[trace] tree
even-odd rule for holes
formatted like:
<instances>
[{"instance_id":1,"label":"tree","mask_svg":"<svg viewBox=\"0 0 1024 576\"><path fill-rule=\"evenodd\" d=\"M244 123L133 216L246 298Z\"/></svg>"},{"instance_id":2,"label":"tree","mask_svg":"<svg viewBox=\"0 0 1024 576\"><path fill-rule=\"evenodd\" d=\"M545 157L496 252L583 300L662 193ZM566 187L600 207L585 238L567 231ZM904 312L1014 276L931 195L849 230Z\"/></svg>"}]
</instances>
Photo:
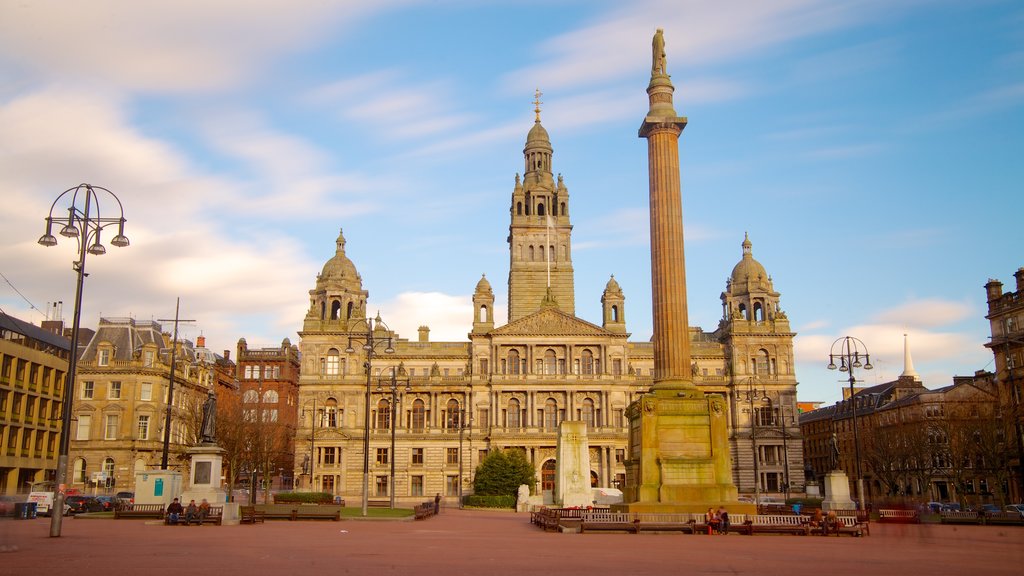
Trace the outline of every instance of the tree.
<instances>
[{"instance_id":1,"label":"tree","mask_svg":"<svg viewBox=\"0 0 1024 576\"><path fill-rule=\"evenodd\" d=\"M516 495L520 485L525 484L532 488L536 482L536 474L535 469L520 450L497 450L490 453L481 461L476 470L474 481L474 493L478 495Z\"/></svg>"}]
</instances>

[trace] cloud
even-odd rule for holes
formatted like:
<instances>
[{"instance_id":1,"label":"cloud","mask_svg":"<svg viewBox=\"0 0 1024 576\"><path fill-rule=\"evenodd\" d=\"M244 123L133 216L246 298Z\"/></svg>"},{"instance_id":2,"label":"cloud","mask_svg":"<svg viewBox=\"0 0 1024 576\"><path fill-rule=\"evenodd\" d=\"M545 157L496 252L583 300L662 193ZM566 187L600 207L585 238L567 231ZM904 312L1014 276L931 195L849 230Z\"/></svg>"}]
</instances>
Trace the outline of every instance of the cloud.
<instances>
[{"instance_id":1,"label":"cloud","mask_svg":"<svg viewBox=\"0 0 1024 576\"><path fill-rule=\"evenodd\" d=\"M911 301L896 307L881 311L873 316L874 321L887 325L895 324L917 328L930 328L952 325L966 319L977 317L979 312L969 302L958 302L934 298Z\"/></svg>"},{"instance_id":2,"label":"cloud","mask_svg":"<svg viewBox=\"0 0 1024 576\"><path fill-rule=\"evenodd\" d=\"M0 52L1 58L43 81L59 78L87 84L104 85L119 90L175 92L214 90L236 86L256 76L269 61L288 53L293 53L376 12L407 2L383 0L377 2L297 0L289 2L253 2L246 0L221 0L206 2L124 2L116 0L96 0L70 3L59 0L39 0L17 4L6 3L0 22Z\"/></svg>"},{"instance_id":3,"label":"cloud","mask_svg":"<svg viewBox=\"0 0 1024 576\"><path fill-rule=\"evenodd\" d=\"M380 304L382 319L403 338L417 341L419 326L426 326L430 328L430 341L461 342L468 342L467 336L472 328L474 313L471 295L451 295L438 292L402 292L393 298ZM507 307L497 302L493 312L496 326L503 323L499 320L507 317Z\"/></svg>"}]
</instances>

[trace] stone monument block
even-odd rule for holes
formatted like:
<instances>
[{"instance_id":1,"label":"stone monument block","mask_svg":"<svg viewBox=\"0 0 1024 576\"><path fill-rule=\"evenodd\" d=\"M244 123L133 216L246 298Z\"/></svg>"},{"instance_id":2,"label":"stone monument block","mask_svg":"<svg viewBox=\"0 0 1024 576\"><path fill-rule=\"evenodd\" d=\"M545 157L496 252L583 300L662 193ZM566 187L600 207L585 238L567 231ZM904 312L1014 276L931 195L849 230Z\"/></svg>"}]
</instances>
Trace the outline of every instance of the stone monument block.
<instances>
[{"instance_id":1,"label":"stone monument block","mask_svg":"<svg viewBox=\"0 0 1024 576\"><path fill-rule=\"evenodd\" d=\"M563 507L585 507L593 505L593 496L590 484L590 467L589 446L586 423L579 421L563 421L559 426L557 445L556 468L555 501Z\"/></svg>"},{"instance_id":2,"label":"stone monument block","mask_svg":"<svg viewBox=\"0 0 1024 576\"><path fill-rule=\"evenodd\" d=\"M826 475L825 480L825 497L822 503L822 510L826 512L830 510L851 510L857 508L851 498L848 477L844 471L840 470L833 470Z\"/></svg>"}]
</instances>

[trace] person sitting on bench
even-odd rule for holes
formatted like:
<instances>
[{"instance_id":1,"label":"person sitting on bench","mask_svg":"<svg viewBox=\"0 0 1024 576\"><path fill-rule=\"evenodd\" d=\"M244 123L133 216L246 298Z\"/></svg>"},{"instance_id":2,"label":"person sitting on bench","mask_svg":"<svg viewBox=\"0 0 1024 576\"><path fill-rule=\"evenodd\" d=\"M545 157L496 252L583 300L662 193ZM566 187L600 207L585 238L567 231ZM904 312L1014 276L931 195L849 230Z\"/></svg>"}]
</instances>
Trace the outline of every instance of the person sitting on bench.
<instances>
[{"instance_id":1,"label":"person sitting on bench","mask_svg":"<svg viewBox=\"0 0 1024 576\"><path fill-rule=\"evenodd\" d=\"M185 521L186 525L191 525L191 523L195 521L199 521L199 510L196 504L194 498L185 509Z\"/></svg>"},{"instance_id":2,"label":"person sitting on bench","mask_svg":"<svg viewBox=\"0 0 1024 576\"><path fill-rule=\"evenodd\" d=\"M168 505L167 509L168 523L171 525L176 525L184 511L184 510L178 498L174 498L171 504Z\"/></svg>"}]
</instances>

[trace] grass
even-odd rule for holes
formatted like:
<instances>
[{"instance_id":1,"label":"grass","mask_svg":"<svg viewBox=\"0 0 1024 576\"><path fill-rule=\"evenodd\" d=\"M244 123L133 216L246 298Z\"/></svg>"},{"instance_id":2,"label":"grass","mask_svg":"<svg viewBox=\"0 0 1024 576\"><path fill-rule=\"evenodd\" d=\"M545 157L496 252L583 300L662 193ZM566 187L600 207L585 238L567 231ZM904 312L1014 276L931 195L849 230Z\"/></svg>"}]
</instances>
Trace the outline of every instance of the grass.
<instances>
[{"instance_id":1,"label":"grass","mask_svg":"<svg viewBox=\"0 0 1024 576\"><path fill-rule=\"evenodd\" d=\"M412 517L414 512L411 508L397 508L393 509L387 508L367 508L367 518L401 518ZM344 518L362 518L362 511L361 507L346 507L341 509L341 516Z\"/></svg>"}]
</instances>

